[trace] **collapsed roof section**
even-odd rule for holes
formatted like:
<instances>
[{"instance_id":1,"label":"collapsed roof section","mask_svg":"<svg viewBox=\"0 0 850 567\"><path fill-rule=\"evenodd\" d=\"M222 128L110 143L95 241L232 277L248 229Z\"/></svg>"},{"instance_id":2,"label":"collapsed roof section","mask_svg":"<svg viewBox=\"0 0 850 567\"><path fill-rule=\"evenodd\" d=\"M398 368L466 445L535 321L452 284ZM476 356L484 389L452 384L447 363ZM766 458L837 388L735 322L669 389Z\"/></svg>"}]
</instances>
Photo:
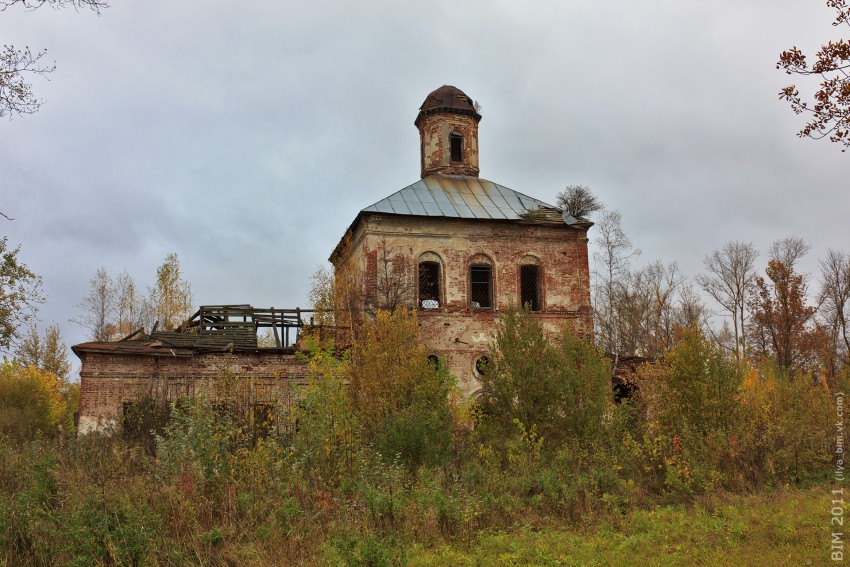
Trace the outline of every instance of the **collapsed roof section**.
<instances>
[{"instance_id":1,"label":"collapsed roof section","mask_svg":"<svg viewBox=\"0 0 850 567\"><path fill-rule=\"evenodd\" d=\"M295 347L299 330L312 323L312 310L292 309L258 308L246 304L234 305L203 306L174 331L159 331L155 328L149 334L140 329L117 342L88 342L73 346L72 350L78 355L83 352L151 355L190 356L198 352L223 352L242 349L254 350L259 348L257 333L259 329L271 329L274 340L274 346L264 348L291 349Z\"/></svg>"}]
</instances>

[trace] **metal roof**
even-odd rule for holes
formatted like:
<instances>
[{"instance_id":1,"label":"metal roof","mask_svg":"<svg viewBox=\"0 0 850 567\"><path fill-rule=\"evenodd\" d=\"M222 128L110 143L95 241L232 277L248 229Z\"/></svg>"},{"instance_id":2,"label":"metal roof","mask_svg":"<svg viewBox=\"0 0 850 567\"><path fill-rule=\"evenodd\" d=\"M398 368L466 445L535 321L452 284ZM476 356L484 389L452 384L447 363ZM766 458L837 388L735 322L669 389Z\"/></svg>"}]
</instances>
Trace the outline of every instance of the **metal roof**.
<instances>
[{"instance_id":1,"label":"metal roof","mask_svg":"<svg viewBox=\"0 0 850 567\"><path fill-rule=\"evenodd\" d=\"M476 121L480 121L481 116L476 109L473 100L462 91L454 86L444 85L429 94L421 106L414 124L418 126L422 117L426 115L438 112L446 112L472 116Z\"/></svg>"},{"instance_id":2,"label":"metal roof","mask_svg":"<svg viewBox=\"0 0 850 567\"><path fill-rule=\"evenodd\" d=\"M485 179L470 176L437 174L428 176L365 208L361 212L370 212L405 215L475 219L521 220L538 211L559 211L556 207Z\"/></svg>"}]
</instances>

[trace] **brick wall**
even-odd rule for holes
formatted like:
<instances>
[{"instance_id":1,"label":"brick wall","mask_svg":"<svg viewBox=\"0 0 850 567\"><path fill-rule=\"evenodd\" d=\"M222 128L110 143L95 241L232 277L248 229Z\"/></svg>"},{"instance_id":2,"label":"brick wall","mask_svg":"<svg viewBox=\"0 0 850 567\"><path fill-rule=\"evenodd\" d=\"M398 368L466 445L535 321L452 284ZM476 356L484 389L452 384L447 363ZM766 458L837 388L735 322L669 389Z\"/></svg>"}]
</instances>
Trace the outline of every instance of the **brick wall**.
<instances>
[{"instance_id":1,"label":"brick wall","mask_svg":"<svg viewBox=\"0 0 850 567\"><path fill-rule=\"evenodd\" d=\"M550 332L557 333L566 323L587 337L592 337L592 321L587 240L586 231L558 223L528 223L380 215L372 214L362 218L348 255L365 273L370 273L374 251L385 245L404 259L415 282L419 260L439 261L441 268L441 300L439 309L420 309L419 314L423 338L435 354L445 357L452 372L465 392L473 395L480 386L474 369L475 361L489 350L496 328L499 313L510 305L520 305L520 265L534 263L540 267L541 311L536 315ZM477 261L492 264L494 304L492 309L471 309L469 301L469 266Z\"/></svg>"},{"instance_id":2,"label":"brick wall","mask_svg":"<svg viewBox=\"0 0 850 567\"><path fill-rule=\"evenodd\" d=\"M235 395L243 398L247 403L275 403L290 397L292 385L306 385L307 366L293 354L274 351L253 350L241 352L172 355L167 349L160 353L142 354L79 352L82 364L79 416L79 432L83 434L95 431L109 433L119 428L124 403L137 401L147 396L174 401L182 397L202 395L212 399Z\"/></svg>"}]
</instances>

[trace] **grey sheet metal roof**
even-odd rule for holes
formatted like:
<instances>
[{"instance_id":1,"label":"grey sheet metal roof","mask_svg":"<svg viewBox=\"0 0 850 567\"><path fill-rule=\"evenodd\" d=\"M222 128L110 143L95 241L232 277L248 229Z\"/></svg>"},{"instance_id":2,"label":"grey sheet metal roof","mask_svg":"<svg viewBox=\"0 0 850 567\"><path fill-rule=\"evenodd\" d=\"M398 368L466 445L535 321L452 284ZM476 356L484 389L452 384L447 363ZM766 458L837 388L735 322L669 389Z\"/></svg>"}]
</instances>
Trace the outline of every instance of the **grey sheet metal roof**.
<instances>
[{"instance_id":1,"label":"grey sheet metal roof","mask_svg":"<svg viewBox=\"0 0 850 567\"><path fill-rule=\"evenodd\" d=\"M556 207L495 183L475 177L456 175L431 175L408 186L362 210L362 212L373 212L391 214L474 219L496 219L519 220L536 211L544 210L557 211Z\"/></svg>"}]
</instances>

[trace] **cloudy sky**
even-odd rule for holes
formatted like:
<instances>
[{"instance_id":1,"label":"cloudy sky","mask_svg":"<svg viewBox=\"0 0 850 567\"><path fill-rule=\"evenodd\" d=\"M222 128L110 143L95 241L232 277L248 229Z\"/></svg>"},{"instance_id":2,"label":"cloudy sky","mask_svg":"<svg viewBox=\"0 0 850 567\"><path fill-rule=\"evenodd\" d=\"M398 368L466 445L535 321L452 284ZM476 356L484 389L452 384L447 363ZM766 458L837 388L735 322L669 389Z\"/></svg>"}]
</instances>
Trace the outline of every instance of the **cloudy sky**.
<instances>
[{"instance_id":1,"label":"cloudy sky","mask_svg":"<svg viewBox=\"0 0 850 567\"><path fill-rule=\"evenodd\" d=\"M43 276L48 300L39 313L42 324L59 323L69 345L85 340L85 330L68 323L98 266L115 275L126 268L141 286L148 285L166 254L176 251L199 304L236 303L283 307L305 306L310 274L325 260L359 210L418 179L418 134L412 123L426 94L445 83L455 85L482 104L480 176L547 201L569 184L588 184L609 207L621 210L626 230L644 253L641 261L674 261L690 276L700 271L704 256L730 239L748 240L764 252L775 238L797 234L814 247L802 267L812 274L829 247L850 251L848 171L850 157L833 144L796 138L802 122L776 95L791 79L774 67L779 53L795 44L809 53L844 30L832 28L833 13L822 0L612 1L366 1L258 2L116 0L100 17L87 11L9 8L0 14L1 42L45 50L58 67L48 80L32 81L45 104L37 114L0 122L0 209L16 219L0 225L29 267Z\"/></svg>"}]
</instances>

